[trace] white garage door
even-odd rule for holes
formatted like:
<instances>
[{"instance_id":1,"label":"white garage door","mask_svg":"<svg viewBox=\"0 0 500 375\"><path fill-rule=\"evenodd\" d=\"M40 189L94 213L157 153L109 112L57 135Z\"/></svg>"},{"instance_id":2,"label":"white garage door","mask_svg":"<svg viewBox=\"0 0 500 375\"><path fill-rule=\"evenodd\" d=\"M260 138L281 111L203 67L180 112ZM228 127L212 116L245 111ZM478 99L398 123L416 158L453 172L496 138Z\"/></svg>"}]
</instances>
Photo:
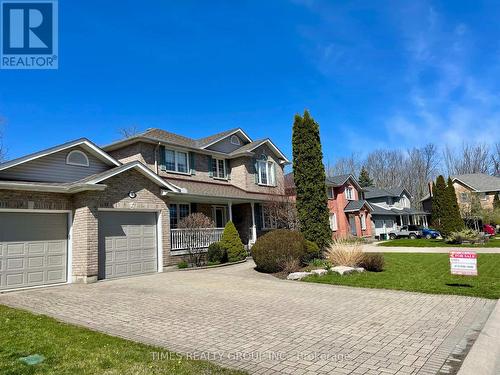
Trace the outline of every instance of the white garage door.
<instances>
[{"instance_id":1,"label":"white garage door","mask_svg":"<svg viewBox=\"0 0 500 375\"><path fill-rule=\"evenodd\" d=\"M66 282L67 278L68 222L67 214L0 212L0 290L45 285Z\"/></svg>"},{"instance_id":2,"label":"white garage door","mask_svg":"<svg viewBox=\"0 0 500 375\"><path fill-rule=\"evenodd\" d=\"M104 212L99 212L99 278L113 278L143 274L157 271L157 250L156 217L156 213L134 212Z\"/></svg>"}]
</instances>

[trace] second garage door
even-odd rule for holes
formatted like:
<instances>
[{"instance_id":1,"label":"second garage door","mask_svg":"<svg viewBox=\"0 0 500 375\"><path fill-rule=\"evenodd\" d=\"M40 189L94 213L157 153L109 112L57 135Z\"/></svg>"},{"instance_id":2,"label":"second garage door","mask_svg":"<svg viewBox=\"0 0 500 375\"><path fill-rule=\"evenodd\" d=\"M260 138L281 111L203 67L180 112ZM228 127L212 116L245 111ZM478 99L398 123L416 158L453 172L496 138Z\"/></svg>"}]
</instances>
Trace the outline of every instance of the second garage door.
<instances>
[{"instance_id":1,"label":"second garage door","mask_svg":"<svg viewBox=\"0 0 500 375\"><path fill-rule=\"evenodd\" d=\"M157 271L157 248L156 213L134 212L118 212L104 211L99 213L99 279L122 277L149 273Z\"/></svg>"}]
</instances>

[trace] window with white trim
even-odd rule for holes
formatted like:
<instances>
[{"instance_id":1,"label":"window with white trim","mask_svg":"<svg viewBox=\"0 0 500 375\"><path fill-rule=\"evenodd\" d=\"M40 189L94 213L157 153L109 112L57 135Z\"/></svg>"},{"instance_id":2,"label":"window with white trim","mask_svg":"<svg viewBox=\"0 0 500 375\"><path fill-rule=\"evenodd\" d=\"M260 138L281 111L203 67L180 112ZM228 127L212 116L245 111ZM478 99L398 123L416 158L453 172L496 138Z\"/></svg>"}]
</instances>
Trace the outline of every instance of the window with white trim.
<instances>
[{"instance_id":1,"label":"window with white trim","mask_svg":"<svg viewBox=\"0 0 500 375\"><path fill-rule=\"evenodd\" d=\"M89 160L86 154L83 152L79 150L71 150L73 151L69 152L66 158L66 164L70 165L79 166L83 166L88 167L89 165Z\"/></svg>"},{"instance_id":2,"label":"window with white trim","mask_svg":"<svg viewBox=\"0 0 500 375\"><path fill-rule=\"evenodd\" d=\"M226 161L225 159L221 159L213 158L213 156L211 160L212 164L212 169L213 177L216 178L226 179L227 177Z\"/></svg>"},{"instance_id":3,"label":"window with white trim","mask_svg":"<svg viewBox=\"0 0 500 375\"><path fill-rule=\"evenodd\" d=\"M361 215L361 228L362 230L366 230L366 215L367 214L363 213Z\"/></svg>"},{"instance_id":4,"label":"window with white trim","mask_svg":"<svg viewBox=\"0 0 500 375\"><path fill-rule=\"evenodd\" d=\"M231 144L236 145L241 145L241 142L239 137L235 135L232 135L230 139Z\"/></svg>"},{"instance_id":5,"label":"window with white trim","mask_svg":"<svg viewBox=\"0 0 500 375\"><path fill-rule=\"evenodd\" d=\"M178 225L181 220L186 217L190 215L190 204L188 203L181 203L177 204L169 204L170 218L170 229L174 229L178 228Z\"/></svg>"},{"instance_id":6,"label":"window with white trim","mask_svg":"<svg viewBox=\"0 0 500 375\"><path fill-rule=\"evenodd\" d=\"M468 202L469 199L468 194L469 193L463 192L461 193L460 194L460 199L462 203L464 203Z\"/></svg>"},{"instance_id":7,"label":"window with white trim","mask_svg":"<svg viewBox=\"0 0 500 375\"><path fill-rule=\"evenodd\" d=\"M167 149L165 151L165 169L168 171L178 172L183 173L187 173L189 168L188 157L188 153L180 151Z\"/></svg>"},{"instance_id":8,"label":"window with white trim","mask_svg":"<svg viewBox=\"0 0 500 375\"><path fill-rule=\"evenodd\" d=\"M330 229L333 231L337 231L338 230L336 214L334 213L330 213L329 218Z\"/></svg>"},{"instance_id":9,"label":"window with white trim","mask_svg":"<svg viewBox=\"0 0 500 375\"><path fill-rule=\"evenodd\" d=\"M347 186L345 190L345 196L347 200L354 200L354 190L351 186Z\"/></svg>"},{"instance_id":10,"label":"window with white trim","mask_svg":"<svg viewBox=\"0 0 500 375\"><path fill-rule=\"evenodd\" d=\"M327 193L328 199L334 199L335 195L334 194L334 187L327 187Z\"/></svg>"},{"instance_id":11,"label":"window with white trim","mask_svg":"<svg viewBox=\"0 0 500 375\"><path fill-rule=\"evenodd\" d=\"M276 218L272 216L271 210L270 208L264 205L261 210L262 218L262 225L264 230L268 230L275 229L278 227Z\"/></svg>"},{"instance_id":12,"label":"window with white trim","mask_svg":"<svg viewBox=\"0 0 500 375\"><path fill-rule=\"evenodd\" d=\"M274 162L270 161L263 160L259 160L257 163L258 169L257 174L258 172L258 182L260 185L275 186L275 171Z\"/></svg>"}]
</instances>

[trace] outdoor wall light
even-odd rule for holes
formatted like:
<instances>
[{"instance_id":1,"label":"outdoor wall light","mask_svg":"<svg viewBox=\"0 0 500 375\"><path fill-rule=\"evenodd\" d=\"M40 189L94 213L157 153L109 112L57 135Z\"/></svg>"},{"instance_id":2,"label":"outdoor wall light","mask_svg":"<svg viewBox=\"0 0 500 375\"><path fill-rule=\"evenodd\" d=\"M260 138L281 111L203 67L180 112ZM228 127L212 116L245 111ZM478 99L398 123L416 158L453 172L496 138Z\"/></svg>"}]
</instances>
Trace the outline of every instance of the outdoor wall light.
<instances>
[{"instance_id":1,"label":"outdoor wall light","mask_svg":"<svg viewBox=\"0 0 500 375\"><path fill-rule=\"evenodd\" d=\"M137 196L137 194L133 191L129 191L128 196L132 199L136 198Z\"/></svg>"}]
</instances>

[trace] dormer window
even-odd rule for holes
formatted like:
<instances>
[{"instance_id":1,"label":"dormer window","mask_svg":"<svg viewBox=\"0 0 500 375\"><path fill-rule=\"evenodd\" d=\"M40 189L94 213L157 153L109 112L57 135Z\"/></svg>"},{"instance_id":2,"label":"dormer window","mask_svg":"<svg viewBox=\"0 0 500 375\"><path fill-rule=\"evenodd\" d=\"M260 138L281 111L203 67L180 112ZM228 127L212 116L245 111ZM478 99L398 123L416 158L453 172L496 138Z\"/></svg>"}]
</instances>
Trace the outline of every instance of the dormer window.
<instances>
[{"instance_id":1,"label":"dormer window","mask_svg":"<svg viewBox=\"0 0 500 375\"><path fill-rule=\"evenodd\" d=\"M232 135L230 139L231 144L240 146L241 145L241 141L239 137L235 135Z\"/></svg>"},{"instance_id":2,"label":"dormer window","mask_svg":"<svg viewBox=\"0 0 500 375\"><path fill-rule=\"evenodd\" d=\"M73 150L67 155L66 160L66 164L70 165L79 166L89 167L89 160L86 154L83 152L79 150Z\"/></svg>"},{"instance_id":3,"label":"dormer window","mask_svg":"<svg viewBox=\"0 0 500 375\"><path fill-rule=\"evenodd\" d=\"M354 200L354 190L351 186L347 186L345 190L345 195L347 200Z\"/></svg>"}]
</instances>

